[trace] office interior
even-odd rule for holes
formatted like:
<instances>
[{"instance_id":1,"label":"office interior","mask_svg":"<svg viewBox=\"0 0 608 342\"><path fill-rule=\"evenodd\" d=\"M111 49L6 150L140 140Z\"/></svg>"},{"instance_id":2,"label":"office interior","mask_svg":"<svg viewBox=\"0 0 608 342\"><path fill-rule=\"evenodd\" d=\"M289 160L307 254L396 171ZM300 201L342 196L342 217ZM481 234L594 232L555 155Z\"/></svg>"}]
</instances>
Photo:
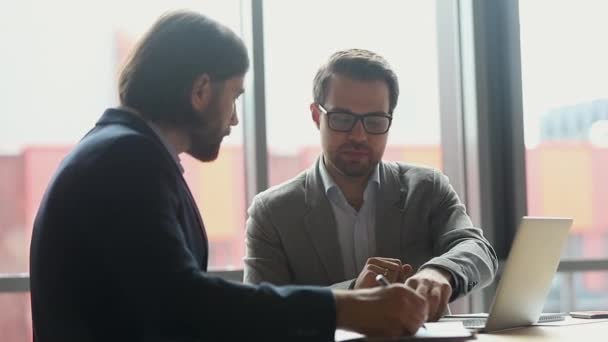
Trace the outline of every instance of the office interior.
<instances>
[{"instance_id":1,"label":"office interior","mask_svg":"<svg viewBox=\"0 0 608 342\"><path fill-rule=\"evenodd\" d=\"M0 329L4 341L31 341L31 316L28 289L28 258L33 219L45 187L60 160L88 130L106 107L118 105L117 78L119 68L138 38L160 14L171 9L191 8L221 21L240 34L249 49L252 65L246 79L246 92L238 104L241 123L224 142L217 162L203 164L184 156L185 175L206 222L210 244L210 267L213 274L237 281L242 281L246 211L254 195L290 178L309 167L320 152L319 136L308 109L312 99L312 79L317 68L332 53L343 48L365 48L383 55L396 70L402 88L384 158L435 167L447 175L476 226L481 227L504 263L522 215L573 217L574 223L543 311L608 310L608 211L603 207L608 198L608 49L607 3L603 1L547 0L415 0L345 1L179 0L86 2L73 0L27 1L0 4L0 106ZM493 285L452 303L452 312L488 312L500 274Z\"/></svg>"}]
</instances>

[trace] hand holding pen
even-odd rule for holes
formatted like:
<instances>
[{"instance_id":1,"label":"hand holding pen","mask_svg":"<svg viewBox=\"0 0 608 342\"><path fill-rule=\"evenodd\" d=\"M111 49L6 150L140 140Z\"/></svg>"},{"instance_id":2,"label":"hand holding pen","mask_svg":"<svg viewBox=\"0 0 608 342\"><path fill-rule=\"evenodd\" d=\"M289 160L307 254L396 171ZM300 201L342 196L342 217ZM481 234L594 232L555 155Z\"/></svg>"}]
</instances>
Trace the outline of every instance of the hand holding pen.
<instances>
[{"instance_id":1,"label":"hand holding pen","mask_svg":"<svg viewBox=\"0 0 608 342\"><path fill-rule=\"evenodd\" d=\"M416 334L424 323L428 316L428 311L426 299L404 284L397 283L386 287L375 287L367 289L341 290L336 289L332 290L336 303L336 326L343 329L355 331L370 337L392 337L396 338Z\"/></svg>"},{"instance_id":2,"label":"hand holding pen","mask_svg":"<svg viewBox=\"0 0 608 342\"><path fill-rule=\"evenodd\" d=\"M390 283L382 274L378 274L376 277L376 282L381 285L384 286L389 286L390 284Z\"/></svg>"},{"instance_id":3,"label":"hand holding pen","mask_svg":"<svg viewBox=\"0 0 608 342\"><path fill-rule=\"evenodd\" d=\"M390 282L381 274L378 274L375 279L377 283L384 287L386 287L390 286ZM424 323L423 322L422 327L426 329L426 327Z\"/></svg>"}]
</instances>

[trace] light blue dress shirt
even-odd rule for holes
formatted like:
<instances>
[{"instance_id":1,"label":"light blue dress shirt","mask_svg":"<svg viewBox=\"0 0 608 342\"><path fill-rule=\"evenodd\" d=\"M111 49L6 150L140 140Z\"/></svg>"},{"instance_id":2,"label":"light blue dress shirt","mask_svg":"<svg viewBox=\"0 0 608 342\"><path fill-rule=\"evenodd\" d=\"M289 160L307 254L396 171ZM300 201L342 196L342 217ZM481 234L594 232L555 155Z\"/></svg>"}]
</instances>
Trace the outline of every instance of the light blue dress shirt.
<instances>
[{"instance_id":1,"label":"light blue dress shirt","mask_svg":"<svg viewBox=\"0 0 608 342\"><path fill-rule=\"evenodd\" d=\"M375 227L376 199L379 187L380 187L379 166L377 165L369 179L363 195L363 202L359 212L349 204L341 190L336 184L327 170L325 166L324 157L318 166L325 189L326 195L331 205L334 215L336 221L339 245L345 270L345 276L349 279L356 278L364 266L367 259L375 254Z\"/></svg>"}]
</instances>

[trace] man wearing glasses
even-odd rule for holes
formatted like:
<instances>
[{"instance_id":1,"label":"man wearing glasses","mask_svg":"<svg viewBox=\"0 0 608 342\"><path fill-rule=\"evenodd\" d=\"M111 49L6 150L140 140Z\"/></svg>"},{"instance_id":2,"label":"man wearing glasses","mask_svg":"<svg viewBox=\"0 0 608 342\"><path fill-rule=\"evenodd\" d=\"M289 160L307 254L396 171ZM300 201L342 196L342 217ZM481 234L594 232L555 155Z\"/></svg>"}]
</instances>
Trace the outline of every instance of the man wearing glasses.
<instances>
[{"instance_id":1,"label":"man wearing glasses","mask_svg":"<svg viewBox=\"0 0 608 342\"><path fill-rule=\"evenodd\" d=\"M247 253L245 259L245 281L250 283L299 284L330 286L341 288L367 288L377 286L376 276L381 274L391 282L404 282L427 299L429 320L437 320L445 310L449 301L490 283L495 275L497 264L495 253L480 229L474 227L457 195L444 175L433 169L382 160L399 92L397 77L384 58L367 50L353 49L335 53L318 71L314 80L314 102L310 107L312 119L321 133L322 154L311 168L288 182L272 188L256 196L249 210L247 225Z\"/></svg>"}]
</instances>

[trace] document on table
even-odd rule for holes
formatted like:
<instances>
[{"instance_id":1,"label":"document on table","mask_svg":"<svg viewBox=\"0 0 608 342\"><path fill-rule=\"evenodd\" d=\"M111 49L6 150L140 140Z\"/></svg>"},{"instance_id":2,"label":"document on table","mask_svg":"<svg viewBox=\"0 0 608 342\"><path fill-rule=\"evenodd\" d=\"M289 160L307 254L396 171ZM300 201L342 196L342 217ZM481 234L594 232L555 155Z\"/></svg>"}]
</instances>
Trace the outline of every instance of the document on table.
<instances>
[{"instance_id":1,"label":"document on table","mask_svg":"<svg viewBox=\"0 0 608 342\"><path fill-rule=\"evenodd\" d=\"M368 338L364 335L357 333L340 329L337 329L335 333L335 342L364 340L371 341L403 341L421 339L436 339L444 341L461 341L474 337L473 333L465 328L460 321L452 321L450 322L435 322L425 323L426 328L421 327L414 336L405 336L393 339L381 338Z\"/></svg>"}]
</instances>

